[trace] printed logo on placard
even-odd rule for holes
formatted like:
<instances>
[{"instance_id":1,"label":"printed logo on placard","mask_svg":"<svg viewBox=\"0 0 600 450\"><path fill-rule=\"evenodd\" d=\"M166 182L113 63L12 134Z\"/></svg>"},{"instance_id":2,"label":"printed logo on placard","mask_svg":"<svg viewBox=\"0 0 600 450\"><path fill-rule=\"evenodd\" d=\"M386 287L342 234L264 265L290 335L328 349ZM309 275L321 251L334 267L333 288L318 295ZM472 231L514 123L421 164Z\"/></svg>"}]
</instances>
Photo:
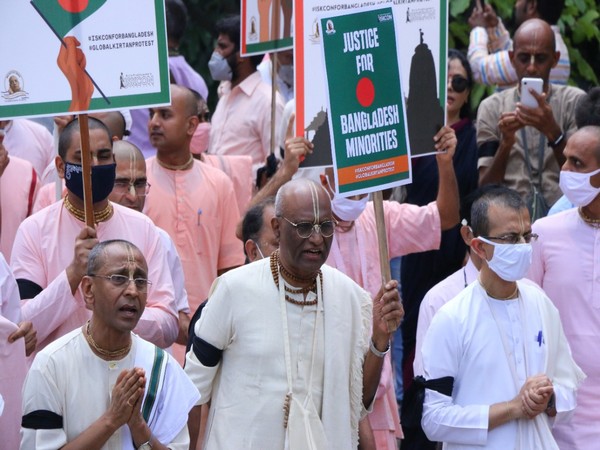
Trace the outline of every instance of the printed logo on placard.
<instances>
[{"instance_id":1,"label":"printed logo on placard","mask_svg":"<svg viewBox=\"0 0 600 450\"><path fill-rule=\"evenodd\" d=\"M327 20L326 25L326 34L330 35L336 33L333 22L332 20Z\"/></svg>"},{"instance_id":2,"label":"printed logo on placard","mask_svg":"<svg viewBox=\"0 0 600 450\"><path fill-rule=\"evenodd\" d=\"M4 78L4 90L1 95L4 100L8 102L23 101L29 99L29 93L24 90L25 85L24 80L22 76L19 71L14 70L10 70Z\"/></svg>"},{"instance_id":3,"label":"printed logo on placard","mask_svg":"<svg viewBox=\"0 0 600 450\"><path fill-rule=\"evenodd\" d=\"M152 73L130 74L124 74L122 71L119 77L120 89L125 89L143 87L150 87L154 86L154 76Z\"/></svg>"}]
</instances>

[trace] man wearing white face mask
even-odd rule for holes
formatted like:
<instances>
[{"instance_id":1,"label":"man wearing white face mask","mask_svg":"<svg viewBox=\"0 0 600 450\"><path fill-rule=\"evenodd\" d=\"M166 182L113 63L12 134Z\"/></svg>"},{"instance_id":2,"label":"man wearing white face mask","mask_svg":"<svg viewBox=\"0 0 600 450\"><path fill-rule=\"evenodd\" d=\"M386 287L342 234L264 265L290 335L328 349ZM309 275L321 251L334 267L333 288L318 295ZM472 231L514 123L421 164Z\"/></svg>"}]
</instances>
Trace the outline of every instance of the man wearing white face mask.
<instances>
[{"instance_id":1,"label":"man wearing white face mask","mask_svg":"<svg viewBox=\"0 0 600 450\"><path fill-rule=\"evenodd\" d=\"M234 155L248 155L252 157L254 179L257 171L271 151L271 88L262 81L260 73L256 69L262 59L262 55L240 57L240 16L236 15L219 20L216 25L218 36L216 46L208 65L212 78L222 82L219 88L221 97L213 115L208 151L211 154ZM276 121L281 118L284 106L281 97L277 93L276 104Z\"/></svg>"},{"instance_id":2,"label":"man wearing white face mask","mask_svg":"<svg viewBox=\"0 0 600 450\"><path fill-rule=\"evenodd\" d=\"M457 184L452 160L455 152L456 138L454 130L446 125L435 137L437 150L447 150L436 155L439 173L439 186L436 201L422 207L408 203L384 202L384 212L390 259L391 258L440 248L441 231L451 228L459 222L459 205ZM379 259L375 214L373 207L366 194L348 198L333 193L333 170L329 167L321 177L322 184L332 197L332 212L338 223L327 262L327 264L343 272L374 296L381 286L381 271ZM396 444L393 435L399 421L389 354L385 360L382 376L373 414L369 415L369 421L374 434L378 450L393 449ZM378 401L386 405L378 408Z\"/></svg>"},{"instance_id":3,"label":"man wearing white face mask","mask_svg":"<svg viewBox=\"0 0 600 450\"><path fill-rule=\"evenodd\" d=\"M551 433L551 416L558 422L575 408L577 386L586 377L572 358L557 310L540 288L518 281L526 274L531 262L531 241L535 241L526 205L517 192L501 186L482 196L472 207L471 218L473 237L470 247L482 260L479 278L437 312L426 334L422 349L424 377L429 380L451 377L454 386L446 394L426 388L422 422L423 428L429 439L445 443L444 449L559 449Z\"/></svg>"},{"instance_id":4,"label":"man wearing white face mask","mask_svg":"<svg viewBox=\"0 0 600 450\"><path fill-rule=\"evenodd\" d=\"M436 148L441 151L436 156L439 172L439 186L436 201L422 207L410 204L393 202L384 202L384 211L390 258L439 248L442 231L455 226L459 221L459 204L457 184L452 160L456 146L456 138L454 130L445 125L436 135ZM327 264L337 268L349 276L372 295L376 294L381 285L381 278L374 210L366 195L347 198L334 194L333 170L329 167L321 177L321 182L332 198L332 211L338 223Z\"/></svg>"},{"instance_id":5,"label":"man wearing white face mask","mask_svg":"<svg viewBox=\"0 0 600 450\"><path fill-rule=\"evenodd\" d=\"M577 131L568 142L564 152L566 160L560 173L560 186L565 196L577 207L537 221L533 228L540 237L534 246L533 261L529 277L543 288L560 312L567 338L571 346L574 359L589 376L582 385L573 418L570 424L557 424L553 431L561 448L578 449L595 448L600 437L600 430L597 425L600 418L600 367L597 362L600 355L598 340L600 336L600 318L598 311L600 304L600 247L598 243L600 236L600 126L586 126Z\"/></svg>"}]
</instances>

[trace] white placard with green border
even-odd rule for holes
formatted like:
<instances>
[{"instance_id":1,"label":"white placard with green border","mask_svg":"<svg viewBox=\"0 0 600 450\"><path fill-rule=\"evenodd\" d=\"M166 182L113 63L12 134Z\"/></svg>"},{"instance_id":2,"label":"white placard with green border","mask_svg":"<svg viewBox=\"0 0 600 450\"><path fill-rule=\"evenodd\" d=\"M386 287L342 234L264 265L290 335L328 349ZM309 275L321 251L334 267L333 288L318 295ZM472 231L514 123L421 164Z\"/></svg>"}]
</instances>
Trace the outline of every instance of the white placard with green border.
<instances>
[{"instance_id":1,"label":"white placard with green border","mask_svg":"<svg viewBox=\"0 0 600 450\"><path fill-rule=\"evenodd\" d=\"M11 0L0 2L0 15L3 19L0 35L3 47L0 65L0 118L12 118L28 116L42 116L163 105L170 104L169 79L164 4L162 0Z\"/></svg>"},{"instance_id":2,"label":"white placard with green border","mask_svg":"<svg viewBox=\"0 0 600 450\"><path fill-rule=\"evenodd\" d=\"M241 0L241 55L244 56L284 50L293 48L293 0Z\"/></svg>"},{"instance_id":3,"label":"white placard with green border","mask_svg":"<svg viewBox=\"0 0 600 450\"><path fill-rule=\"evenodd\" d=\"M320 19L322 34L324 64L327 82L328 115L337 191L343 195L351 195L391 188L411 181L406 126L393 11L391 7L381 8L370 7L356 12L333 16L325 16Z\"/></svg>"},{"instance_id":4,"label":"white placard with green border","mask_svg":"<svg viewBox=\"0 0 600 450\"><path fill-rule=\"evenodd\" d=\"M322 37L324 32L321 28L320 17L356 11L362 6L391 7L396 18L396 38L400 60L402 91L404 96L411 158L435 153L433 137L445 121L446 88L447 82L447 44L448 0L383 0L360 2L349 0L295 0L294 23L295 44L294 48L296 119L296 135L303 135L315 145L315 150L306 158L300 167L319 167L331 165L331 146L323 62L321 56Z\"/></svg>"}]
</instances>

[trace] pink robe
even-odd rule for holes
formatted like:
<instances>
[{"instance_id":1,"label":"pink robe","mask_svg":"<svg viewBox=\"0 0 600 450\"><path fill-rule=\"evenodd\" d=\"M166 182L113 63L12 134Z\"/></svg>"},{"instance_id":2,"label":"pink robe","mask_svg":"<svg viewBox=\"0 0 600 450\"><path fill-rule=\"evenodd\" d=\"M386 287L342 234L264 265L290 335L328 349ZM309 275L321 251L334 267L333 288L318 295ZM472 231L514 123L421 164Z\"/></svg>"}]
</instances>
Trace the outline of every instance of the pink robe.
<instances>
[{"instance_id":1,"label":"pink robe","mask_svg":"<svg viewBox=\"0 0 600 450\"><path fill-rule=\"evenodd\" d=\"M22 301L22 321L32 321L37 332L39 350L55 339L84 324L92 314L85 307L80 289L72 296L65 270L72 260L75 240L84 225L67 211L62 201L50 206L28 218L19 229L15 241L11 263L15 278L30 280L44 289L33 299ZM152 284L149 289L146 308L136 328L136 333L158 346L165 348L173 344L178 332L178 316L173 293L173 286L161 239L153 223L143 214L113 203L114 213L110 219L96 226L99 241L111 239L125 239L137 246L147 260L149 272L148 277Z\"/></svg>"},{"instance_id":2,"label":"pink robe","mask_svg":"<svg viewBox=\"0 0 600 450\"><path fill-rule=\"evenodd\" d=\"M343 272L368 291L373 298L377 294L381 286L381 269L379 260L378 243L374 209L370 201L365 210L349 231L336 231L327 263ZM384 213L390 258L396 257L411 253L437 249L440 245L441 231L439 212L435 203L422 207L394 202L384 202ZM401 428L393 381L389 354L385 359L380 382L372 411L368 416L378 450L396 448L396 439L403 436Z\"/></svg>"},{"instance_id":3,"label":"pink robe","mask_svg":"<svg viewBox=\"0 0 600 450\"><path fill-rule=\"evenodd\" d=\"M232 183L224 173L196 160L192 169L183 171L176 171L165 169L157 163L156 158L150 158L146 160L148 181L152 186L145 202L145 212L157 225L168 233L174 242L180 257L183 268L190 309L193 314L200 304L207 298L209 290L219 270L242 265L245 260L241 241L235 236L235 229L240 217ZM185 357L184 347L177 344L174 348L174 355L181 363Z\"/></svg>"},{"instance_id":4,"label":"pink robe","mask_svg":"<svg viewBox=\"0 0 600 450\"><path fill-rule=\"evenodd\" d=\"M600 349L598 343L600 339L600 229L586 224L579 216L577 207L536 221L533 226L533 232L539 234L539 238L534 244L533 261L529 276L532 280L539 284L559 311L565 334L575 361L588 376L580 386L577 395L577 406L570 422L554 424L553 433L561 449L597 449L600 438Z\"/></svg>"}]
</instances>

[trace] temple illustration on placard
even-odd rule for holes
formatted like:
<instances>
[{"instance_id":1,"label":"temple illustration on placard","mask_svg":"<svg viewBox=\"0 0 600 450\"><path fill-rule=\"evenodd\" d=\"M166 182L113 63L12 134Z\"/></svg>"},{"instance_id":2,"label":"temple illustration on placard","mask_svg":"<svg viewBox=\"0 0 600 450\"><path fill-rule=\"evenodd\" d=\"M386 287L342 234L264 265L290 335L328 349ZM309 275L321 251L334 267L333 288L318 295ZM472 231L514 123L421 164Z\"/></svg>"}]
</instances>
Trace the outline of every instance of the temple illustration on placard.
<instances>
[{"instance_id":1,"label":"temple illustration on placard","mask_svg":"<svg viewBox=\"0 0 600 450\"><path fill-rule=\"evenodd\" d=\"M330 132L327 112L322 108L315 116L311 122L305 130L305 138L311 141L314 145L314 149L313 153L306 156L300 167L308 167L331 166L333 165L331 150Z\"/></svg>"},{"instance_id":2,"label":"temple illustration on placard","mask_svg":"<svg viewBox=\"0 0 600 450\"><path fill-rule=\"evenodd\" d=\"M406 112L411 153L412 157L435 152L433 137L444 124L444 111L438 98L436 71L433 57L430 49L424 41L424 32L419 28L420 38L420 44L416 46L411 62L409 81L409 95L406 102Z\"/></svg>"}]
</instances>

